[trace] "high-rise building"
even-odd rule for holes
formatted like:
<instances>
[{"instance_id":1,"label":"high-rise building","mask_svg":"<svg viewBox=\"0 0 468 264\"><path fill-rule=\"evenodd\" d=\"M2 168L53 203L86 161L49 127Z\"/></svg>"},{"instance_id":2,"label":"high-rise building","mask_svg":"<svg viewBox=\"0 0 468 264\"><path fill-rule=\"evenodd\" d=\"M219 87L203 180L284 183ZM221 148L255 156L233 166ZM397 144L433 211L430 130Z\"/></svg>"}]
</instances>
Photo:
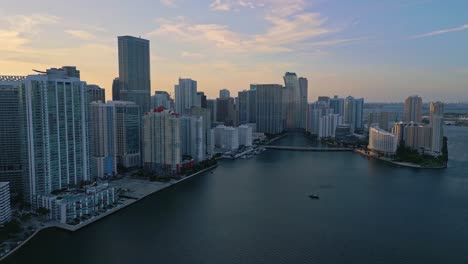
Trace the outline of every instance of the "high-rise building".
<instances>
[{"instance_id":1,"label":"high-rise building","mask_svg":"<svg viewBox=\"0 0 468 264\"><path fill-rule=\"evenodd\" d=\"M169 94L165 91L156 91L154 95L152 96L151 97L151 109L160 108L158 107L163 107L167 109L172 109L172 104L173 104Z\"/></svg>"},{"instance_id":2,"label":"high-rise building","mask_svg":"<svg viewBox=\"0 0 468 264\"><path fill-rule=\"evenodd\" d=\"M248 91L248 105L247 118L249 123L256 123L256 116L257 104L257 100L256 95L257 93L255 89L252 89Z\"/></svg>"},{"instance_id":3,"label":"high-rise building","mask_svg":"<svg viewBox=\"0 0 468 264\"><path fill-rule=\"evenodd\" d=\"M127 168L131 168L140 167L142 159L141 158L141 116L139 106L133 102L119 101L111 101L106 104L114 108L115 116L115 128L117 151L117 164L122 167Z\"/></svg>"},{"instance_id":4,"label":"high-rise building","mask_svg":"<svg viewBox=\"0 0 468 264\"><path fill-rule=\"evenodd\" d=\"M197 106L197 81L190 79L179 79L179 84L175 86L175 111L180 114L184 114L184 113L192 108L192 107Z\"/></svg>"},{"instance_id":5,"label":"high-rise building","mask_svg":"<svg viewBox=\"0 0 468 264\"><path fill-rule=\"evenodd\" d=\"M286 127L289 129L301 128L301 94L299 82L297 75L294 73L287 72L284 77L285 87L287 91L285 98L287 101L286 105L287 109L286 120Z\"/></svg>"},{"instance_id":6,"label":"high-rise building","mask_svg":"<svg viewBox=\"0 0 468 264\"><path fill-rule=\"evenodd\" d=\"M21 194L23 190L23 183L21 157L21 140L20 133L21 121L19 117L20 115L19 94L21 83L25 77L21 76L0 76L0 144L1 148L0 155L0 182L10 182L11 193Z\"/></svg>"},{"instance_id":7,"label":"high-rise building","mask_svg":"<svg viewBox=\"0 0 468 264\"><path fill-rule=\"evenodd\" d=\"M396 153L398 144L397 136L389 132L379 128L371 127L369 134L369 143L368 148L373 151L387 155L393 155Z\"/></svg>"},{"instance_id":8,"label":"high-rise building","mask_svg":"<svg viewBox=\"0 0 468 264\"><path fill-rule=\"evenodd\" d=\"M215 121L222 123L227 126L235 126L237 123L237 118L235 104L234 98L229 97L227 98L217 98L216 101L216 107L217 111L216 116L217 120Z\"/></svg>"},{"instance_id":9,"label":"high-rise building","mask_svg":"<svg viewBox=\"0 0 468 264\"><path fill-rule=\"evenodd\" d=\"M213 148L211 134L210 132L212 127L211 113L210 109L203 108L199 107L192 107L192 108L189 113L189 115L197 117L203 118L204 127L204 131L203 131L205 139L204 140L206 146L205 147L206 154L204 155L212 155L213 153Z\"/></svg>"},{"instance_id":10,"label":"high-rise building","mask_svg":"<svg viewBox=\"0 0 468 264\"><path fill-rule=\"evenodd\" d=\"M51 69L45 74L27 76L22 85L20 91L20 103L22 127L23 172L26 178L25 193L25 200L35 207L38 196L49 195L51 191L61 189L85 181L93 180L96 176L92 172L92 149L90 145L89 105L87 88L86 83L75 77L68 77L66 71L61 69Z\"/></svg>"},{"instance_id":11,"label":"high-rise building","mask_svg":"<svg viewBox=\"0 0 468 264\"><path fill-rule=\"evenodd\" d=\"M180 166L182 160L180 136L180 119L178 114L161 107L145 114L143 118L144 126L144 167L149 170L161 173L177 174L180 170Z\"/></svg>"},{"instance_id":12,"label":"high-rise building","mask_svg":"<svg viewBox=\"0 0 468 264\"><path fill-rule=\"evenodd\" d=\"M9 182L0 182L0 225L2 225L10 221L11 219L11 205Z\"/></svg>"},{"instance_id":13,"label":"high-rise building","mask_svg":"<svg viewBox=\"0 0 468 264\"><path fill-rule=\"evenodd\" d=\"M344 98L339 98L339 97L335 95L334 97L329 99L329 107L333 110L335 114L339 114L340 116L344 116L344 102L345 102Z\"/></svg>"},{"instance_id":14,"label":"high-rise building","mask_svg":"<svg viewBox=\"0 0 468 264\"><path fill-rule=\"evenodd\" d=\"M371 112L373 113L369 113L368 122L368 128L374 127L376 126L388 132L391 131L392 126L395 121L395 114L391 112Z\"/></svg>"},{"instance_id":15,"label":"high-rise building","mask_svg":"<svg viewBox=\"0 0 468 264\"><path fill-rule=\"evenodd\" d=\"M432 151L435 155L442 153L443 143L444 132L443 129L444 105L442 102L441 102L432 102L430 105L430 124L432 128Z\"/></svg>"},{"instance_id":16,"label":"high-rise building","mask_svg":"<svg viewBox=\"0 0 468 264\"><path fill-rule=\"evenodd\" d=\"M350 96L345 99L345 102L344 123L350 125L350 132L353 133L358 130L364 129L363 128L363 118L364 100L363 98L359 99L355 99L354 97Z\"/></svg>"},{"instance_id":17,"label":"high-rise building","mask_svg":"<svg viewBox=\"0 0 468 264\"><path fill-rule=\"evenodd\" d=\"M224 98L228 98L232 97L230 95L230 91L227 89L221 89L219 93L219 98L226 99Z\"/></svg>"},{"instance_id":18,"label":"high-rise building","mask_svg":"<svg viewBox=\"0 0 468 264\"><path fill-rule=\"evenodd\" d=\"M195 160L196 162L200 162L206 159L206 137L205 124L202 116L181 116L180 119L180 148L181 154L185 156L189 156Z\"/></svg>"},{"instance_id":19,"label":"high-rise building","mask_svg":"<svg viewBox=\"0 0 468 264\"><path fill-rule=\"evenodd\" d=\"M307 114L307 122L306 131L312 135L316 135L320 137L330 137L327 135L331 135L331 126L329 125L330 119L321 120L323 117L327 117L333 114L333 110L325 106L321 107L317 107L317 103L315 104L310 104ZM318 105L321 106L320 102ZM341 124L341 121L338 123Z\"/></svg>"},{"instance_id":20,"label":"high-rise building","mask_svg":"<svg viewBox=\"0 0 468 264\"><path fill-rule=\"evenodd\" d=\"M370 130L371 127L379 127L380 117L380 112L370 112L368 116L368 129Z\"/></svg>"},{"instance_id":21,"label":"high-rise building","mask_svg":"<svg viewBox=\"0 0 468 264\"><path fill-rule=\"evenodd\" d=\"M407 122L411 122L420 123L422 120L422 113L421 115L422 109L422 98L418 96L409 96L405 101L404 121Z\"/></svg>"},{"instance_id":22,"label":"high-rise building","mask_svg":"<svg viewBox=\"0 0 468 264\"><path fill-rule=\"evenodd\" d=\"M300 128L305 129L306 127L307 118L308 102L308 82L307 78L301 77L299 78L300 96L300 120L301 124Z\"/></svg>"},{"instance_id":23,"label":"high-rise building","mask_svg":"<svg viewBox=\"0 0 468 264\"><path fill-rule=\"evenodd\" d=\"M93 101L90 105L90 115L92 136L91 141L93 145L93 154L98 178L111 177L117 175L117 149L116 116L115 105L111 104L106 104L100 101Z\"/></svg>"},{"instance_id":24,"label":"high-rise building","mask_svg":"<svg viewBox=\"0 0 468 264\"><path fill-rule=\"evenodd\" d=\"M443 117L445 112L445 107L444 103L440 102L431 102L430 107L430 115L433 116L438 115Z\"/></svg>"},{"instance_id":25,"label":"high-rise building","mask_svg":"<svg viewBox=\"0 0 468 264\"><path fill-rule=\"evenodd\" d=\"M88 90L89 102L98 101L104 102L106 101L105 94L105 89L102 88L97 85L89 84L87 86Z\"/></svg>"},{"instance_id":26,"label":"high-rise building","mask_svg":"<svg viewBox=\"0 0 468 264\"><path fill-rule=\"evenodd\" d=\"M140 108L141 113L147 112L150 108L151 85L150 82L150 44L148 40L129 36L119 36L118 39L119 76L120 86L120 94L119 99L123 101L128 101L136 103Z\"/></svg>"},{"instance_id":27,"label":"high-rise building","mask_svg":"<svg viewBox=\"0 0 468 264\"><path fill-rule=\"evenodd\" d=\"M207 100L207 107L210 112L211 119L211 123L217 122L217 100L212 99L208 99L210 100Z\"/></svg>"},{"instance_id":28,"label":"high-rise building","mask_svg":"<svg viewBox=\"0 0 468 264\"><path fill-rule=\"evenodd\" d=\"M238 108L239 118L239 124L244 124L249 123L249 110L250 106L249 101L249 91L241 91L238 93L237 110Z\"/></svg>"},{"instance_id":29,"label":"high-rise building","mask_svg":"<svg viewBox=\"0 0 468 264\"><path fill-rule=\"evenodd\" d=\"M335 135L337 127L342 124L342 117L337 114L329 114L321 117L320 117L319 121L318 134L318 138L322 139L323 138L335 138ZM319 111L321 110L317 110L315 111Z\"/></svg>"},{"instance_id":30,"label":"high-rise building","mask_svg":"<svg viewBox=\"0 0 468 264\"><path fill-rule=\"evenodd\" d=\"M205 94L203 93L205 92L197 92L197 104L195 104L199 107L203 108L207 108L207 98Z\"/></svg>"},{"instance_id":31,"label":"high-rise building","mask_svg":"<svg viewBox=\"0 0 468 264\"><path fill-rule=\"evenodd\" d=\"M238 115L239 124L255 123L256 121L256 90L252 89L251 90L247 90L241 91L238 93L238 99L236 103Z\"/></svg>"},{"instance_id":32,"label":"high-rise building","mask_svg":"<svg viewBox=\"0 0 468 264\"><path fill-rule=\"evenodd\" d=\"M409 122L401 122L393 124L392 133L396 136L399 145L403 145L417 151L424 153L426 152L433 153L432 148L432 127L427 125L423 125L419 123Z\"/></svg>"},{"instance_id":33,"label":"high-rise building","mask_svg":"<svg viewBox=\"0 0 468 264\"><path fill-rule=\"evenodd\" d=\"M256 130L258 133L275 134L279 134L284 131L283 112L283 89L281 85L275 84L256 84L254 87L256 91L256 100L257 104L256 117Z\"/></svg>"},{"instance_id":34,"label":"high-rise building","mask_svg":"<svg viewBox=\"0 0 468 264\"><path fill-rule=\"evenodd\" d=\"M115 101L119 101L120 99L120 82L119 78L115 78L113 81L112 88L112 100Z\"/></svg>"},{"instance_id":35,"label":"high-rise building","mask_svg":"<svg viewBox=\"0 0 468 264\"><path fill-rule=\"evenodd\" d=\"M380 112L379 123L379 127L384 130L388 132L390 132L393 125L396 121L396 118L395 113L389 112Z\"/></svg>"},{"instance_id":36,"label":"high-rise building","mask_svg":"<svg viewBox=\"0 0 468 264\"><path fill-rule=\"evenodd\" d=\"M80 71L74 66L63 66L61 69L66 71L66 75L69 77L74 77L80 79Z\"/></svg>"}]
</instances>

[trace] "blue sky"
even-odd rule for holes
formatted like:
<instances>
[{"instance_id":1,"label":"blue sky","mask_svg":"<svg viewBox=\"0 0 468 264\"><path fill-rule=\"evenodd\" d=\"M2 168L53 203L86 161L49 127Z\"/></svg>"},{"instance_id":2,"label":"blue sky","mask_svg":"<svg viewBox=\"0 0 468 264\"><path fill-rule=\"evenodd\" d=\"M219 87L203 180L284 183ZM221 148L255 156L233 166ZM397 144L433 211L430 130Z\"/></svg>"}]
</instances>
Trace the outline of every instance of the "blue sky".
<instances>
[{"instance_id":1,"label":"blue sky","mask_svg":"<svg viewBox=\"0 0 468 264\"><path fill-rule=\"evenodd\" d=\"M107 88L109 97L112 79L118 75L116 35L141 36L151 40L152 89L172 91L178 77L189 77L198 80L200 90L204 90L211 97L215 97L219 89L226 87L234 92L248 88L250 83L281 83L284 72L293 71L309 79L311 102L319 95L364 96L370 101L402 101L407 95L420 94L425 100L468 101L468 1L405 0L381 1L359 0L350 1L300 0L179 0L89 1L16 0L3 3L0 9L0 74L30 74L31 70L66 65L76 65L82 72L82 80Z\"/></svg>"}]
</instances>

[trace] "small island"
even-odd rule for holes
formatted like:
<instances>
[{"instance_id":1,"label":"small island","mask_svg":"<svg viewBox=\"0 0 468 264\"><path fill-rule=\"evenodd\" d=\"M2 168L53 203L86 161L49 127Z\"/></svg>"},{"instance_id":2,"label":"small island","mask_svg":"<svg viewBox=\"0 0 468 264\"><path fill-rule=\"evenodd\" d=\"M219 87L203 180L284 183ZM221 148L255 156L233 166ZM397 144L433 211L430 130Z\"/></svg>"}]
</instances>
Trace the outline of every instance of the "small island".
<instances>
[{"instance_id":1,"label":"small island","mask_svg":"<svg viewBox=\"0 0 468 264\"><path fill-rule=\"evenodd\" d=\"M442 149L441 154L436 156L415 150L402 144L398 146L395 154L391 154L379 152L373 150L368 148L356 148L354 151L365 156L378 159L387 162L400 166L407 167L423 169L443 169L447 168L448 164L448 138L444 136L443 141L443 145Z\"/></svg>"}]
</instances>

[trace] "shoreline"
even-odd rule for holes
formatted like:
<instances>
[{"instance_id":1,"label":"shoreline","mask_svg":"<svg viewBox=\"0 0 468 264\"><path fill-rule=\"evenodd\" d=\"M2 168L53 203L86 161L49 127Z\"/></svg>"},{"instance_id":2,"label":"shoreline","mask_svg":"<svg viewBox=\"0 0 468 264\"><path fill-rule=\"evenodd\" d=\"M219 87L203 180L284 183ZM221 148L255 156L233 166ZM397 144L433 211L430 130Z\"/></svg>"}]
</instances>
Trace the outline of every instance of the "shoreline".
<instances>
[{"instance_id":1,"label":"shoreline","mask_svg":"<svg viewBox=\"0 0 468 264\"><path fill-rule=\"evenodd\" d=\"M369 154L364 151L360 149L354 149L353 153L354 152L361 155L371 158L386 162L390 164L397 165L397 166L411 168L429 170L438 170L445 169L449 166L446 165L444 166L432 167L426 167L416 164L403 162L399 162L388 159L387 158L379 157Z\"/></svg>"},{"instance_id":2,"label":"shoreline","mask_svg":"<svg viewBox=\"0 0 468 264\"><path fill-rule=\"evenodd\" d=\"M162 184L162 186L157 187L145 193L139 197L136 197L132 199L127 198L122 205L118 206L107 211L102 214L77 225L71 225L63 224L59 223L53 226L66 230L74 232L79 230L91 224L100 220L105 217L115 213L134 204L159 192L180 183L200 174L211 170L217 167L217 165L215 165L185 177L179 180ZM139 180L145 182L150 182L146 180Z\"/></svg>"},{"instance_id":3,"label":"shoreline","mask_svg":"<svg viewBox=\"0 0 468 264\"><path fill-rule=\"evenodd\" d=\"M198 175L215 169L219 165L215 165L195 173L178 180L171 182L162 184L159 188L155 188L143 194L142 196L135 199L128 199L124 201L122 205L119 205L99 215L79 224L74 226L55 222L52 222L47 225L43 227L38 228L36 231L23 241L23 242L0 258L0 262L4 260L13 254L25 245L38 234L42 231L52 228L56 228L70 232L74 232L86 227L94 223L99 221L108 216L118 212L147 198L159 192L191 178ZM146 181L145 179L140 181Z\"/></svg>"}]
</instances>

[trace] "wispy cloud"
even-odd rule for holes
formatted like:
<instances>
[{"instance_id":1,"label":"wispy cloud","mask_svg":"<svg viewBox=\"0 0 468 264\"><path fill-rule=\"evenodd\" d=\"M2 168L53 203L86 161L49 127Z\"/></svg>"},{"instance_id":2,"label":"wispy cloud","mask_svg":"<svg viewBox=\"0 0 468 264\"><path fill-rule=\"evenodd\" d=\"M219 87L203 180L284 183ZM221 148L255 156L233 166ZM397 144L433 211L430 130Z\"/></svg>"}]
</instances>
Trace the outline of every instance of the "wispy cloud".
<instances>
[{"instance_id":1,"label":"wispy cloud","mask_svg":"<svg viewBox=\"0 0 468 264\"><path fill-rule=\"evenodd\" d=\"M303 11L307 3L305 0L213 0L210 6L212 10L219 11L223 11L238 10L248 8L248 9L263 8L268 10L271 15L280 16L284 17L299 12Z\"/></svg>"},{"instance_id":2,"label":"wispy cloud","mask_svg":"<svg viewBox=\"0 0 468 264\"><path fill-rule=\"evenodd\" d=\"M159 27L146 35L149 37L153 37L163 36L167 39L171 39L178 42L195 43L205 46L211 46L215 48L220 49L224 52L241 52L245 53L252 52L274 53L294 51L294 45L304 42L307 42L318 37L337 32L337 29L329 28L326 24L327 20L322 17L320 13L305 11L307 3L303 0L214 0L211 4L212 9L218 11L226 11L238 8L263 8L264 20L267 24L267 29L263 32L253 34L249 34L232 30L229 26L220 24L196 24L184 17L179 17L175 19L158 19ZM352 40L336 40L329 45L335 45L339 42L343 44ZM321 45L326 47L326 42Z\"/></svg>"},{"instance_id":3,"label":"wispy cloud","mask_svg":"<svg viewBox=\"0 0 468 264\"><path fill-rule=\"evenodd\" d=\"M371 39L371 37L362 37L360 38L356 38L340 39L336 39L321 41L317 41L309 43L309 46L333 46L345 44L358 43L362 42L363 41Z\"/></svg>"},{"instance_id":4,"label":"wispy cloud","mask_svg":"<svg viewBox=\"0 0 468 264\"><path fill-rule=\"evenodd\" d=\"M461 31L468 29L468 24L464 24L464 25L457 27L445 29L433 31L428 33L421 34L413 36L412 38L416 39L419 38L423 38L435 36L444 34L449 33Z\"/></svg>"},{"instance_id":5,"label":"wispy cloud","mask_svg":"<svg viewBox=\"0 0 468 264\"><path fill-rule=\"evenodd\" d=\"M0 25L4 29L0 29L0 43L2 43L0 46L0 50L7 51L19 52L24 49L24 45L30 42L30 37L37 35L40 31L40 26L45 25L52 24L56 24L61 20L58 17L45 14L33 14L28 16L24 15L19 15L5 16L0 19Z\"/></svg>"},{"instance_id":6,"label":"wispy cloud","mask_svg":"<svg viewBox=\"0 0 468 264\"><path fill-rule=\"evenodd\" d=\"M181 53L181 57L185 58L200 59L204 57L204 55L200 53L188 52L189 51L184 51Z\"/></svg>"},{"instance_id":7,"label":"wispy cloud","mask_svg":"<svg viewBox=\"0 0 468 264\"><path fill-rule=\"evenodd\" d=\"M263 6L265 4L261 3L265 1L258 1L238 0L215 0L210 5L211 9L219 11L228 11L234 8L239 8L237 7L244 8L250 8L252 9L259 6Z\"/></svg>"},{"instance_id":8,"label":"wispy cloud","mask_svg":"<svg viewBox=\"0 0 468 264\"><path fill-rule=\"evenodd\" d=\"M96 38L97 37L93 34L87 31L82 30L78 30L68 29L69 30L65 30L65 34L66 33L76 38L83 40L91 40Z\"/></svg>"},{"instance_id":9,"label":"wispy cloud","mask_svg":"<svg viewBox=\"0 0 468 264\"><path fill-rule=\"evenodd\" d=\"M176 0L160 0L161 3L166 6L171 7L176 7Z\"/></svg>"},{"instance_id":10,"label":"wispy cloud","mask_svg":"<svg viewBox=\"0 0 468 264\"><path fill-rule=\"evenodd\" d=\"M56 24L60 21L59 17L46 14L34 14L30 15L14 15L1 18L8 23L9 29L17 32L26 33L35 33L39 25Z\"/></svg>"},{"instance_id":11,"label":"wispy cloud","mask_svg":"<svg viewBox=\"0 0 468 264\"><path fill-rule=\"evenodd\" d=\"M279 18L267 17L266 19L270 26L266 32L258 34L247 34L231 30L229 26L218 24L195 24L188 22L186 18L170 19L159 19L160 27L146 35L150 36L163 36L167 39L171 38L175 41L191 43L197 43L203 45L210 45L225 52L264 52L268 53L277 52L287 52L293 50L289 44L293 44L329 33L334 32L324 27L325 20L321 18L318 13L308 13L295 16L291 18Z\"/></svg>"}]
</instances>

